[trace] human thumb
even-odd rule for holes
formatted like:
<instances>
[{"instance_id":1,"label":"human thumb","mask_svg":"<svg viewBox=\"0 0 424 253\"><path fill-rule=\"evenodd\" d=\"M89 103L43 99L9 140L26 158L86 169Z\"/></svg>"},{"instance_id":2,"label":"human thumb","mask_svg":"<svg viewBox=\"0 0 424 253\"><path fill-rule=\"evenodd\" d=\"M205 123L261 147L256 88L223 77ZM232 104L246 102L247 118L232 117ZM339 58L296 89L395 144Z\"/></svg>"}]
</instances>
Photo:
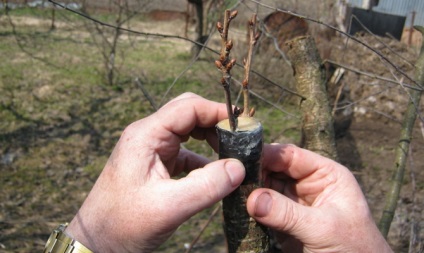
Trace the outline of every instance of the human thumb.
<instances>
[{"instance_id":1,"label":"human thumb","mask_svg":"<svg viewBox=\"0 0 424 253\"><path fill-rule=\"evenodd\" d=\"M205 167L191 171L186 177L174 181L172 185L172 191L168 192L169 196L174 204L179 207L180 219L183 220L190 218L191 216L204 209L211 206L221 200L239 186L245 177L245 169L242 163L235 159L223 159L207 164Z\"/></svg>"},{"instance_id":2,"label":"human thumb","mask_svg":"<svg viewBox=\"0 0 424 253\"><path fill-rule=\"evenodd\" d=\"M309 207L304 206L297 203L283 195L271 189L257 189L250 194L247 201L247 205L248 213L258 222L274 230L292 235L301 240L309 236L307 227L314 226L314 216Z\"/></svg>"}]
</instances>

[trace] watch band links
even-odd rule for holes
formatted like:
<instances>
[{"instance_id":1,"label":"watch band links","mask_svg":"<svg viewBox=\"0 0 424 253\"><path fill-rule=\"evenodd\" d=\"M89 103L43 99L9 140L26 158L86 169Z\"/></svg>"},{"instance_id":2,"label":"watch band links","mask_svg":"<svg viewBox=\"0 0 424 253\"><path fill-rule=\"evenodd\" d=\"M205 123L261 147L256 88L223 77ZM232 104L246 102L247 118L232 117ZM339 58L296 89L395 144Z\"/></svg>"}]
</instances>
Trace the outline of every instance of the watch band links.
<instances>
[{"instance_id":1,"label":"watch band links","mask_svg":"<svg viewBox=\"0 0 424 253\"><path fill-rule=\"evenodd\" d=\"M68 236L64 231L68 224L61 224L56 228L50 236L45 246L44 253L94 253L82 244Z\"/></svg>"}]
</instances>

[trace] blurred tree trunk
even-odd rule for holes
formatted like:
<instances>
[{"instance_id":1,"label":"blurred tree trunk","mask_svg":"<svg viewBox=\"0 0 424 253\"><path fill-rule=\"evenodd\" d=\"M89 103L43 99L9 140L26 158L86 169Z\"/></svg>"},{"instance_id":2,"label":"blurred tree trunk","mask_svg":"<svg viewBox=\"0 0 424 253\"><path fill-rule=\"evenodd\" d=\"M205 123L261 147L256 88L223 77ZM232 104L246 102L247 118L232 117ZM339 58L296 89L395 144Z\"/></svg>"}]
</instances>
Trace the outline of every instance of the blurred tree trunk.
<instances>
[{"instance_id":1,"label":"blurred tree trunk","mask_svg":"<svg viewBox=\"0 0 424 253\"><path fill-rule=\"evenodd\" d=\"M194 46L193 54L195 57L199 53L202 47L200 44L203 44L205 41L204 34L203 36L204 28L203 30L204 24L203 5L203 1L201 0L188 0L188 2L194 5L196 10L197 20L197 29L196 27L197 35L196 42L200 43Z\"/></svg>"},{"instance_id":2,"label":"blurred tree trunk","mask_svg":"<svg viewBox=\"0 0 424 253\"><path fill-rule=\"evenodd\" d=\"M288 55L290 59L294 73L298 93L306 99L301 100L300 106L302 114L302 147L310 150L337 161L337 154L335 144L335 138L333 121L327 95L325 72L323 68L321 59L315 43L312 37L308 36L300 36L286 43L289 47Z\"/></svg>"}]
</instances>

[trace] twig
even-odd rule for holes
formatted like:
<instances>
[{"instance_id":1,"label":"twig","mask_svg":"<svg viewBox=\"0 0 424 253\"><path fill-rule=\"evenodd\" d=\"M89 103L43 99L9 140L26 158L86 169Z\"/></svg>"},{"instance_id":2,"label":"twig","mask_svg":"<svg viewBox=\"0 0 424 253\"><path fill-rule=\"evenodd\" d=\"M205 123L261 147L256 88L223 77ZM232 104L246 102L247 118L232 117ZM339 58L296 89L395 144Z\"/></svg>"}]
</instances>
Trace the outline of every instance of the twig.
<instances>
[{"instance_id":1,"label":"twig","mask_svg":"<svg viewBox=\"0 0 424 253\"><path fill-rule=\"evenodd\" d=\"M270 100L266 98L253 91L252 89L249 89L249 93L260 100L268 104L282 112L293 118L297 119L301 118L299 116L291 113L285 110L281 107L278 105L274 103L269 101ZM241 82L236 79L234 79L234 82L239 85L240 85L241 88L238 96L243 92L242 91L242 86ZM238 102L239 97L237 99Z\"/></svg>"},{"instance_id":2,"label":"twig","mask_svg":"<svg viewBox=\"0 0 424 253\"><path fill-rule=\"evenodd\" d=\"M221 205L218 205L212 212L209 217L207 221L203 226L195 238L194 238L185 252L186 253L190 253L192 249L199 239L200 237L203 233L212 220L216 215L221 208Z\"/></svg>"},{"instance_id":3,"label":"twig","mask_svg":"<svg viewBox=\"0 0 424 253\"><path fill-rule=\"evenodd\" d=\"M209 41L211 37L211 33L208 37L208 38L201 47L198 52L188 65L187 65L182 72L175 77L171 85L169 86L164 94L161 99L160 104L160 108L164 103L165 99L171 90L180 78L194 65L199 58L201 53L207 46L206 46Z\"/></svg>"},{"instance_id":4,"label":"twig","mask_svg":"<svg viewBox=\"0 0 424 253\"><path fill-rule=\"evenodd\" d=\"M244 104L243 109L243 116L250 117L252 117L254 113L254 108L250 109L249 106L249 79L251 66L252 62L253 52L255 46L260 36L260 33L256 31L257 16L258 15L254 14L249 22L249 45L247 59L244 59L243 63L245 71L245 77L242 83L243 91Z\"/></svg>"},{"instance_id":5,"label":"twig","mask_svg":"<svg viewBox=\"0 0 424 253\"><path fill-rule=\"evenodd\" d=\"M159 108L156 104L154 100L150 95L147 90L146 90L141 82L137 76L134 81L137 86L139 87L143 94L149 102L152 107L156 112Z\"/></svg>"},{"instance_id":6,"label":"twig","mask_svg":"<svg viewBox=\"0 0 424 253\"><path fill-rule=\"evenodd\" d=\"M412 93L407 90L402 84L403 79L402 77L400 81L399 79L399 83L405 92L408 96L409 100L412 102L415 107L416 112L417 116L421 121L424 120L421 115L420 110L419 104L416 104L415 100L417 100L413 97L414 95L413 93L414 93L419 92L423 92L421 91L414 91ZM392 75L395 79L398 79L391 69L390 71Z\"/></svg>"},{"instance_id":7,"label":"twig","mask_svg":"<svg viewBox=\"0 0 424 253\"><path fill-rule=\"evenodd\" d=\"M118 27L114 25L104 22L101 21L90 16L74 10L69 8L64 5L52 0L47 0L50 2L66 10L85 18L100 25L114 29L118 29L122 31L139 35L158 37L165 38L171 38L184 40L189 42L200 46L203 45L202 43L192 40L188 38L176 35L165 34L157 33L151 33L138 31L122 27Z\"/></svg>"},{"instance_id":8,"label":"twig","mask_svg":"<svg viewBox=\"0 0 424 253\"><path fill-rule=\"evenodd\" d=\"M175 35L156 33L151 33L138 31L127 28L120 27L100 21L85 14L74 10L67 7L59 3L52 0L48 1L64 9L80 16L98 24L107 27L114 29L119 29L119 30L138 35L156 37L173 39L177 39L189 42L196 45L201 46L205 49L216 54L219 54L219 52L209 47L205 46L206 45L188 38ZM306 99L304 97L296 92L289 89L278 84L256 71L252 68L251 72L264 80L277 87L285 91L302 99ZM239 67L243 67L241 64L235 63Z\"/></svg>"},{"instance_id":9,"label":"twig","mask_svg":"<svg viewBox=\"0 0 424 253\"><path fill-rule=\"evenodd\" d=\"M285 113L290 116L296 119L297 119L301 118L297 115L291 113L283 109L283 108L276 104L261 96L255 92L251 90L249 90L249 93L258 98L264 102L270 105L284 113Z\"/></svg>"},{"instance_id":10,"label":"twig","mask_svg":"<svg viewBox=\"0 0 424 253\"><path fill-rule=\"evenodd\" d=\"M345 69L341 68L337 68L334 73L332 77L330 78L329 83L335 86L336 86L342 77L345 71ZM338 89L335 100L334 101L333 108L331 112L332 115L334 118L337 107L339 101L343 90L346 84L346 82L343 82Z\"/></svg>"},{"instance_id":11,"label":"twig","mask_svg":"<svg viewBox=\"0 0 424 253\"><path fill-rule=\"evenodd\" d=\"M237 127L235 111L239 111L237 110L233 111L232 108L230 88L231 84L231 76L230 71L237 61L234 59L230 59L229 55L233 46L232 40L228 40L228 33L230 22L236 17L238 12L236 10L231 12L230 10L226 10L224 17L224 23L217 22L216 26L219 33L221 37L221 48L220 55L219 59L215 61L216 67L222 72L222 76L221 83L224 89L228 115L231 130L235 131Z\"/></svg>"},{"instance_id":12,"label":"twig","mask_svg":"<svg viewBox=\"0 0 424 253\"><path fill-rule=\"evenodd\" d=\"M9 12L8 11L5 12L7 19L8 23L11 25L12 29L12 33L13 35L17 45L23 53L27 54L30 57L47 65L56 69L66 70L64 71L69 72L71 72L67 69L62 69L61 67L57 66L50 62L48 60L38 56L34 53L33 53L26 49L24 44L19 37L19 35L16 29L16 26L14 22L13 22ZM7 11L8 10L8 7L6 5L6 9Z\"/></svg>"},{"instance_id":13,"label":"twig","mask_svg":"<svg viewBox=\"0 0 424 253\"><path fill-rule=\"evenodd\" d=\"M273 41L273 44L275 49L280 55L284 61L288 66L291 66L291 63L284 52L280 47L278 43L278 38L277 38L268 32L267 33L266 29L263 24L259 27L259 28L262 34L266 35L265 36Z\"/></svg>"},{"instance_id":14,"label":"twig","mask_svg":"<svg viewBox=\"0 0 424 253\"><path fill-rule=\"evenodd\" d=\"M359 23L360 26L367 32L371 35L380 43L385 47L392 53L409 65L412 66L414 66L414 64L409 61L402 56L394 50L386 43L382 40L375 34L370 30L354 15L352 15L352 20L354 20ZM391 36L390 37L391 39L395 39ZM389 32L388 34L385 35L389 35Z\"/></svg>"},{"instance_id":15,"label":"twig","mask_svg":"<svg viewBox=\"0 0 424 253\"><path fill-rule=\"evenodd\" d=\"M363 75L376 79L380 80L385 81L396 84L401 85L405 87L410 89L419 91L423 91L424 89L420 87L416 87L402 82L400 84L398 80L394 80L386 77L376 75L376 74L363 71L334 61L327 59L323 61L323 64L328 63L329 63L335 66L341 67L355 73Z\"/></svg>"}]
</instances>

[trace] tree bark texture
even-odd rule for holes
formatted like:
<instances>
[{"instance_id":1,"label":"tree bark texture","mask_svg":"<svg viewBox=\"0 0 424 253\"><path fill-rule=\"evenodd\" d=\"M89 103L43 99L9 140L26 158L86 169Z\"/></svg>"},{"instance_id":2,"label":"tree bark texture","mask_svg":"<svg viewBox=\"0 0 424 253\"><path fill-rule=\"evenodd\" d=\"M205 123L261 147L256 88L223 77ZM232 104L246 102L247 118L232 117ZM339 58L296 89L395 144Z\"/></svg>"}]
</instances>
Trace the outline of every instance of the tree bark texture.
<instances>
[{"instance_id":1,"label":"tree bark texture","mask_svg":"<svg viewBox=\"0 0 424 253\"><path fill-rule=\"evenodd\" d=\"M309 36L300 36L286 43L289 48L288 55L292 64L297 90L305 99L301 100L300 108L302 113L302 147L310 150L337 161L337 154L335 144L335 138L333 122L326 89L325 71L323 69L322 62L314 40Z\"/></svg>"},{"instance_id":2,"label":"tree bark texture","mask_svg":"<svg viewBox=\"0 0 424 253\"><path fill-rule=\"evenodd\" d=\"M221 121L217 126L217 130L219 143L219 159L234 158L239 160L244 164L246 171L246 176L240 187L223 199L224 231L227 239L228 253L268 253L270 249L270 242L267 228L258 223L247 214L246 202L248 197L253 190L262 186L261 176L261 161L263 142L261 124L252 118L248 117L238 117L238 127L235 131L231 131L228 120Z\"/></svg>"},{"instance_id":3,"label":"tree bark texture","mask_svg":"<svg viewBox=\"0 0 424 253\"><path fill-rule=\"evenodd\" d=\"M379 222L379 228L384 237L387 238L397 205L403 181L410 143L412 138L412 133L418 112L417 108L420 106L421 92L420 90L410 89L410 100L406 111L396 152L394 172L391 181L391 188L386 198L386 204L381 218ZM424 43L423 41L420 54L416 64L416 81L421 87L424 87ZM416 27L420 32L424 35L424 27Z\"/></svg>"}]
</instances>

